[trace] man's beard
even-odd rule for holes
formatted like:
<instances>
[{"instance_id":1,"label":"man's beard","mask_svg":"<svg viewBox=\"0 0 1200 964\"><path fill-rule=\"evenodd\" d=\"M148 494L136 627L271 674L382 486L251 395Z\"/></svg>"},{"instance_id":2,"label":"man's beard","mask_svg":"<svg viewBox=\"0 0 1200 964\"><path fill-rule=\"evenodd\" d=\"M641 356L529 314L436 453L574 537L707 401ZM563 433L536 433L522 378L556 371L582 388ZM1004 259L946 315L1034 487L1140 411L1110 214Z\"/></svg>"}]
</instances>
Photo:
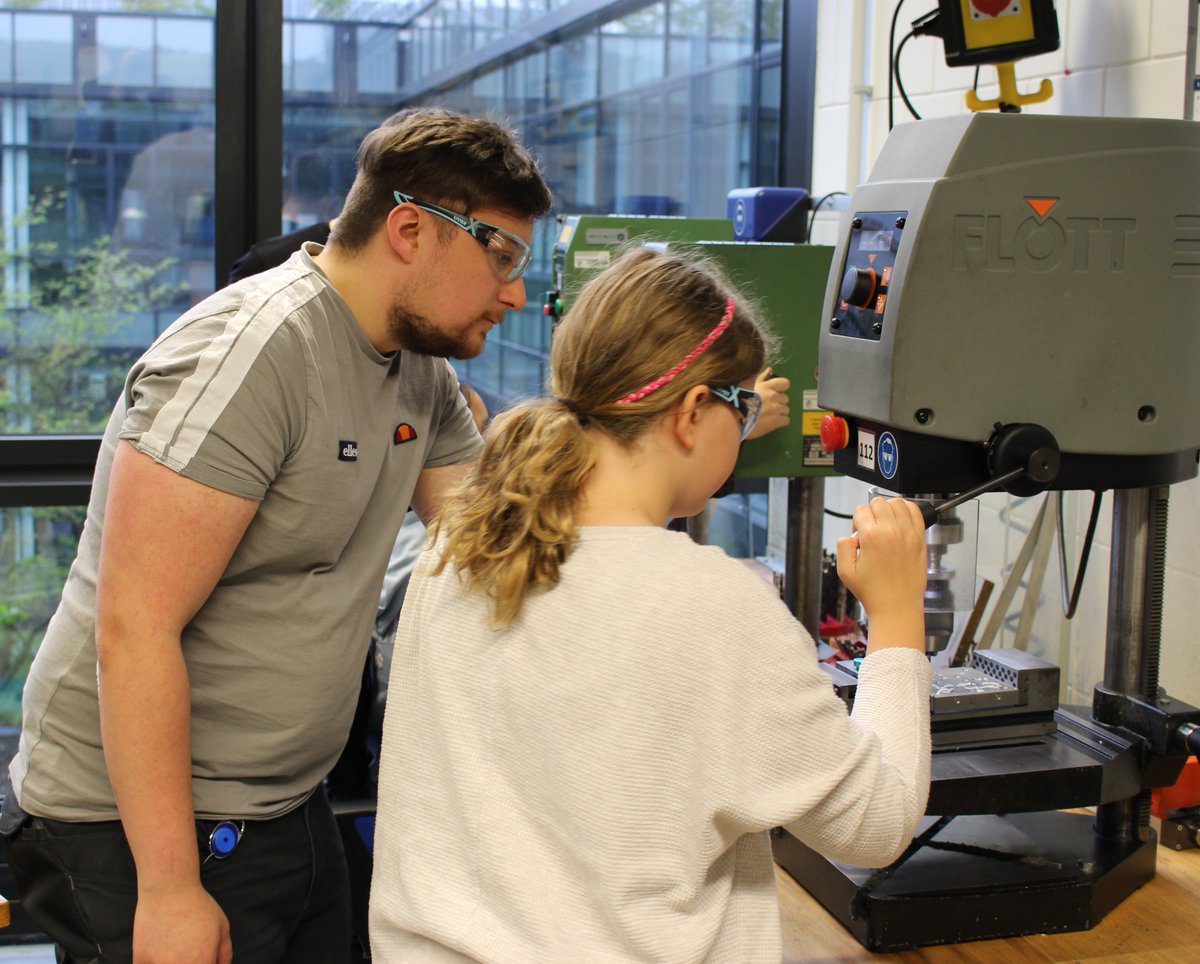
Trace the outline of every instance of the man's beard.
<instances>
[{"instance_id":1,"label":"man's beard","mask_svg":"<svg viewBox=\"0 0 1200 964\"><path fill-rule=\"evenodd\" d=\"M398 304L393 304L389 312L388 323L389 334L400 344L403 350L419 354L444 358L467 359L477 357L483 349L483 337L477 345L467 341L467 335L455 337L436 328L425 316L409 311Z\"/></svg>"}]
</instances>

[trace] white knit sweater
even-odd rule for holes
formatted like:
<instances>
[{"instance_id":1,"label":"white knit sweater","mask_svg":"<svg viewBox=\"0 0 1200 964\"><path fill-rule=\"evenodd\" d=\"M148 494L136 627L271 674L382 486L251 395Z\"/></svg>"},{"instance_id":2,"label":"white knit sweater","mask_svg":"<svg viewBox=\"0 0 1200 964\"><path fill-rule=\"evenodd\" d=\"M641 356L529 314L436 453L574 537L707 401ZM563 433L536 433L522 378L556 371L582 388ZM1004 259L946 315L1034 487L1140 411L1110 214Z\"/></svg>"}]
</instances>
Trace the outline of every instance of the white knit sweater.
<instances>
[{"instance_id":1,"label":"white knit sweater","mask_svg":"<svg viewBox=\"0 0 1200 964\"><path fill-rule=\"evenodd\" d=\"M463 590L456 575L421 576L419 563L400 618L385 717L371 899L371 947L376 963L469 959L500 962L699 961L780 961L781 943L768 829L779 825L834 860L865 866L886 866L906 847L924 810L929 785L929 666L919 651L885 649L864 660L853 715L848 715L817 666L813 642L764 581L717 548L697 546L684 534L651 527L585 528L556 588L530 597L517 621L502 633L485 629L486 601Z\"/></svg>"}]
</instances>

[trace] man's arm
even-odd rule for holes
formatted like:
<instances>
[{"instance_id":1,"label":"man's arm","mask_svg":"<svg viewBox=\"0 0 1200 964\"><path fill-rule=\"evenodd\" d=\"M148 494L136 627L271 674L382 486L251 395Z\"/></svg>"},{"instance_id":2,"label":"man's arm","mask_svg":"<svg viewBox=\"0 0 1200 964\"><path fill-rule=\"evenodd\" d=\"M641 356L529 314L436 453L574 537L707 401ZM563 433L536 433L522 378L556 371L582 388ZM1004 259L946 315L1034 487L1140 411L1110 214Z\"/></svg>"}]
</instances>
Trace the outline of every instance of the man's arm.
<instances>
[{"instance_id":1,"label":"man's arm","mask_svg":"<svg viewBox=\"0 0 1200 964\"><path fill-rule=\"evenodd\" d=\"M190 694L180 642L181 630L210 595L259 505L256 501L226 493L185 478L122 441L117 444L110 477L98 572L96 630L101 728L106 761L117 804L137 869L138 901L134 930L135 961L227 961L231 955L226 917L200 884L191 789Z\"/></svg>"},{"instance_id":2,"label":"man's arm","mask_svg":"<svg viewBox=\"0 0 1200 964\"><path fill-rule=\"evenodd\" d=\"M474 464L473 461L444 466L427 467L420 473L411 501L411 505L424 524L429 524L440 509L448 490L458 484L466 475Z\"/></svg>"}]
</instances>

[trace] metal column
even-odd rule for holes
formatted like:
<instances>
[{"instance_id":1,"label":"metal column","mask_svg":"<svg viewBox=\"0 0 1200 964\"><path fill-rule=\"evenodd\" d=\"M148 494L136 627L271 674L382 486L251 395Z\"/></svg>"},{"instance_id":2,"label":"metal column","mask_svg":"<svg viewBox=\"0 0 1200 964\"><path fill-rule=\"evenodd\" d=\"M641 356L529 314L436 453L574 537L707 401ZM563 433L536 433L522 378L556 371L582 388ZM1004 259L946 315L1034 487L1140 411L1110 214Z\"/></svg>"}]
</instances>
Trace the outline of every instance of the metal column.
<instances>
[{"instance_id":1,"label":"metal column","mask_svg":"<svg viewBox=\"0 0 1200 964\"><path fill-rule=\"evenodd\" d=\"M1109 582L1109 599L1103 686L1109 691L1155 703L1158 698L1164 573L1165 569L1168 487L1114 490L1112 549ZM1106 838L1116 840L1146 840L1149 833L1149 793L1143 792L1140 796L1097 807L1096 831ZM1098 722L1119 725L1121 720L1105 720L1101 711L1094 712Z\"/></svg>"},{"instance_id":2,"label":"metal column","mask_svg":"<svg viewBox=\"0 0 1200 964\"><path fill-rule=\"evenodd\" d=\"M782 597L793 613L815 640L819 638L821 598L823 521L825 478L820 476L787 479L787 536Z\"/></svg>"}]
</instances>

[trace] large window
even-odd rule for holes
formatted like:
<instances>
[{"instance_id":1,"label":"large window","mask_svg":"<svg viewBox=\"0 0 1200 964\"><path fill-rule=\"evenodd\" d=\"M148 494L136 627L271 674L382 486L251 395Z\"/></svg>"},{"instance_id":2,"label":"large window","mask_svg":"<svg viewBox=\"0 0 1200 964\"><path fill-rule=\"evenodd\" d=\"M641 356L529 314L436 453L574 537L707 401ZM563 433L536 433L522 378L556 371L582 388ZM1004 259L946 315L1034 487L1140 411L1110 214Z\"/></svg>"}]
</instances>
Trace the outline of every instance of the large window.
<instances>
[{"instance_id":1,"label":"large window","mask_svg":"<svg viewBox=\"0 0 1200 964\"><path fill-rule=\"evenodd\" d=\"M213 290L213 25L210 18L150 12L124 14L120 5L68 0L48 9L0 9L0 196L3 226L4 311L0 316L0 435L44 437L61 452L102 430L131 361L181 310ZM18 723L20 689L72 560L83 518L83 505L56 505L51 479L25 504L0 507L0 727ZM83 441L82 454L95 451Z\"/></svg>"},{"instance_id":2,"label":"large window","mask_svg":"<svg viewBox=\"0 0 1200 964\"><path fill-rule=\"evenodd\" d=\"M602 5L578 0L439 0L417 3L340 4L315 0L138 0L0 0L0 257L5 299L0 328L0 726L16 723L25 671L54 608L77 542L95 445L131 362L177 315L223 283L230 263L251 241L336 216L352 178L356 146L363 135L400 107L436 103L471 113L489 112L507 119L541 158L561 213L660 213L723 217L725 195L731 188L776 182L780 168L783 8L813 7L813 0L653 0ZM527 276L528 306L492 334L485 354L459 368L495 408L543 389L550 327L540 310L557 226L549 220L535 229L535 261ZM232 131L228 115L241 113L245 126ZM229 169L245 175L229 189Z\"/></svg>"}]
</instances>

